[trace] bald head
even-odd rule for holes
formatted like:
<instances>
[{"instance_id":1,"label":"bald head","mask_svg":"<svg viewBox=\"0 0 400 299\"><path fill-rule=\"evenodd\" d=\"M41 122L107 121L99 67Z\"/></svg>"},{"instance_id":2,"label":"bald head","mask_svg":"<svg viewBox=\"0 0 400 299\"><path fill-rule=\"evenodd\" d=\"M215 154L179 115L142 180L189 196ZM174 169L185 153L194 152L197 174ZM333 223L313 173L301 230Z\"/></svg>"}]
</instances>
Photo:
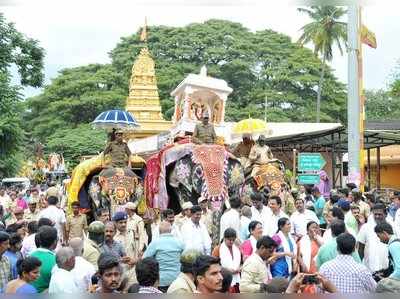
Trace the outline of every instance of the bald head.
<instances>
[{"instance_id":1,"label":"bald head","mask_svg":"<svg viewBox=\"0 0 400 299\"><path fill-rule=\"evenodd\" d=\"M246 217L249 218L253 217L252 216L252 212L250 207L246 205L242 207L241 210L241 214Z\"/></svg>"},{"instance_id":2,"label":"bald head","mask_svg":"<svg viewBox=\"0 0 400 299\"><path fill-rule=\"evenodd\" d=\"M166 221L162 221L160 224L159 229L160 234L172 233L171 232L171 225L170 223Z\"/></svg>"},{"instance_id":3,"label":"bald head","mask_svg":"<svg viewBox=\"0 0 400 299\"><path fill-rule=\"evenodd\" d=\"M69 241L69 246L73 249L75 257L76 256L81 256L83 253L83 239L79 238L74 238Z\"/></svg>"}]
</instances>

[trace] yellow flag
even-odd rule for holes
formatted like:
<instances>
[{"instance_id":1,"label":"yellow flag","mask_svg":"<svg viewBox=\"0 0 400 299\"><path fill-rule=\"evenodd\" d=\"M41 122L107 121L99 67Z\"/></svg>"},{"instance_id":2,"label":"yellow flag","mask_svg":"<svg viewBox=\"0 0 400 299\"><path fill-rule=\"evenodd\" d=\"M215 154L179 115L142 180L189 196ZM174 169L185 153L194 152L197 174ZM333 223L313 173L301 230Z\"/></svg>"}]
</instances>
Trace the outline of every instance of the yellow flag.
<instances>
[{"instance_id":1,"label":"yellow flag","mask_svg":"<svg viewBox=\"0 0 400 299\"><path fill-rule=\"evenodd\" d=\"M145 23L140 36L140 41L145 42L147 41L147 18L145 18Z\"/></svg>"},{"instance_id":2,"label":"yellow flag","mask_svg":"<svg viewBox=\"0 0 400 299\"><path fill-rule=\"evenodd\" d=\"M377 48L377 45L375 33L371 32L365 25L362 25L361 28L360 32L361 42L375 49Z\"/></svg>"}]
</instances>

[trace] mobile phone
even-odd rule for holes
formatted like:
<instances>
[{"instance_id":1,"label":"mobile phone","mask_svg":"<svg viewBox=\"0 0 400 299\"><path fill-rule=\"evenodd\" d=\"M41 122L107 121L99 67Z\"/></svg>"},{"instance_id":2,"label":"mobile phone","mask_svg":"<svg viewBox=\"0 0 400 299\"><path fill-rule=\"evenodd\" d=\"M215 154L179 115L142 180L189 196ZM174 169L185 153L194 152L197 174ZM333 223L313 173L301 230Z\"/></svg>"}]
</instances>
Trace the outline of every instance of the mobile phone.
<instances>
[{"instance_id":1,"label":"mobile phone","mask_svg":"<svg viewBox=\"0 0 400 299\"><path fill-rule=\"evenodd\" d=\"M319 281L318 280L317 275L305 275L303 279L303 284L318 284Z\"/></svg>"}]
</instances>

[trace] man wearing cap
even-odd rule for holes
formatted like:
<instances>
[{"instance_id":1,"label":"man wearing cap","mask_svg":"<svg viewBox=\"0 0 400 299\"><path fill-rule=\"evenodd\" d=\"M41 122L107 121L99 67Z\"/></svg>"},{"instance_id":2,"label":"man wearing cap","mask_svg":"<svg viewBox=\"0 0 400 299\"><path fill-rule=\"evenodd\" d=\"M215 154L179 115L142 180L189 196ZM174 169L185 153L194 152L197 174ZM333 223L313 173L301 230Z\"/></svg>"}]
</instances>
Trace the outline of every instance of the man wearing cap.
<instances>
[{"instance_id":1,"label":"man wearing cap","mask_svg":"<svg viewBox=\"0 0 400 299\"><path fill-rule=\"evenodd\" d=\"M71 204L72 210L72 214L67 217L66 226L66 240L69 241L70 239L77 238L83 238L86 234L88 227L87 222L86 215L80 213L80 205L79 201L76 201Z\"/></svg>"},{"instance_id":2,"label":"man wearing cap","mask_svg":"<svg viewBox=\"0 0 400 299\"><path fill-rule=\"evenodd\" d=\"M136 204L132 202L128 202L125 206L125 210L128 216L127 221L127 228L128 234L133 234L135 244L135 248L138 248L143 249L147 243L148 237L147 239L147 234L145 230L144 223L143 219L135 213L136 208L137 208Z\"/></svg>"},{"instance_id":3,"label":"man wearing cap","mask_svg":"<svg viewBox=\"0 0 400 299\"><path fill-rule=\"evenodd\" d=\"M353 236L357 236L358 230L358 224L356 219L353 215L351 211L351 205L349 201L345 199L340 199L337 203L338 206L342 211L345 217L344 216L344 220L346 227L347 231L353 235Z\"/></svg>"},{"instance_id":4,"label":"man wearing cap","mask_svg":"<svg viewBox=\"0 0 400 299\"><path fill-rule=\"evenodd\" d=\"M209 124L209 115L207 111L203 113L203 114L201 123L196 124L193 134L193 142L199 144L215 144L217 136L216 135L213 124Z\"/></svg>"},{"instance_id":5,"label":"man wearing cap","mask_svg":"<svg viewBox=\"0 0 400 299\"><path fill-rule=\"evenodd\" d=\"M29 201L28 202L28 209L24 214L24 220L28 223L34 221L38 221L39 219L39 214L40 212L37 206L39 202L39 198L32 195Z\"/></svg>"},{"instance_id":6,"label":"man wearing cap","mask_svg":"<svg viewBox=\"0 0 400 299\"><path fill-rule=\"evenodd\" d=\"M194 205L190 202L184 202L182 205L182 212L178 215L175 218L175 222L179 229L181 229L182 226L185 222L190 221L191 213L191 209L193 206Z\"/></svg>"},{"instance_id":7,"label":"man wearing cap","mask_svg":"<svg viewBox=\"0 0 400 299\"><path fill-rule=\"evenodd\" d=\"M88 230L88 238L84 242L84 246L83 253L82 257L88 261L97 269L97 262L101 252L100 247L104 240L105 227L103 223L99 221L94 221L89 225Z\"/></svg>"},{"instance_id":8,"label":"man wearing cap","mask_svg":"<svg viewBox=\"0 0 400 299\"><path fill-rule=\"evenodd\" d=\"M111 158L111 162L110 166L113 167L125 168L127 167L131 168L131 163L130 159L131 155L131 152L126 142L124 142L123 137L123 133L120 129L115 132L115 140L109 142L103 152L104 156L108 154L110 154Z\"/></svg>"},{"instance_id":9,"label":"man wearing cap","mask_svg":"<svg viewBox=\"0 0 400 299\"><path fill-rule=\"evenodd\" d=\"M133 233L128 232L127 227L127 221L128 217L127 213L123 211L119 211L113 215L112 219L116 224L117 229L117 233L114 238L115 241L121 242L123 246L126 251L126 255L129 259L126 263L127 267L126 271L126 275L129 279L129 283L135 283L136 281L135 269L135 265L138 259L140 259L143 253L144 248L135 248L135 241Z\"/></svg>"},{"instance_id":10,"label":"man wearing cap","mask_svg":"<svg viewBox=\"0 0 400 299\"><path fill-rule=\"evenodd\" d=\"M251 176L253 176L257 175L260 170L262 165L266 165L267 164L273 159L273 155L269 147L266 143L266 138L263 134L258 139L257 143L252 147L249 155L250 167L253 167L251 174Z\"/></svg>"}]
</instances>

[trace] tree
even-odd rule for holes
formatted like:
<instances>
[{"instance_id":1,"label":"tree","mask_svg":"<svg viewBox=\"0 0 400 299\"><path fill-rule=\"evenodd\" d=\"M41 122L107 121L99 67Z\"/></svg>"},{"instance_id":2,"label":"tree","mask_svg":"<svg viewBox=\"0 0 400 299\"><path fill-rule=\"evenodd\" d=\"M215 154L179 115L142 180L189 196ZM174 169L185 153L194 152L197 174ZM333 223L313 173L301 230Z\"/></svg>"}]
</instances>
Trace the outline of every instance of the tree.
<instances>
[{"instance_id":1,"label":"tree","mask_svg":"<svg viewBox=\"0 0 400 299\"><path fill-rule=\"evenodd\" d=\"M21 114L22 110L21 103L21 96L20 92L21 86L30 86L37 87L41 86L44 78L43 69L43 62L44 52L36 40L28 38L21 33L17 31L12 23L7 23L3 15L0 12L0 116L0 177L13 176L17 170L19 163L19 155L24 138L24 132L21 126ZM20 81L21 85L11 85L10 66L15 66L20 76Z\"/></svg>"},{"instance_id":2,"label":"tree","mask_svg":"<svg viewBox=\"0 0 400 299\"><path fill-rule=\"evenodd\" d=\"M95 155L101 152L105 147L107 139L106 133L101 130L95 130L87 124L81 124L73 128L59 129L47 139L45 151L48 154L52 152L61 153L63 154L65 160L69 162L68 169L70 170L78 164L80 160L80 157L88 155Z\"/></svg>"},{"instance_id":3,"label":"tree","mask_svg":"<svg viewBox=\"0 0 400 299\"><path fill-rule=\"evenodd\" d=\"M168 118L172 116L174 102L169 94L185 77L189 73L198 73L202 65L207 65L209 75L226 80L233 89L228 101L227 112L227 120L235 121L243 118L264 116L265 96L269 99L268 116L271 121L311 121L315 114L310 100L316 95L314 88L318 84L321 62L310 50L292 42L288 36L269 30L264 30L253 33L238 23L219 20L210 20L204 23L196 23L180 28L161 26L149 27L148 47L155 59L158 84L160 91L161 102L164 115ZM337 81L327 65L325 77L327 89L324 98L323 113L321 117L324 121L345 121L345 86ZM122 38L120 43L110 52L114 69L120 70L124 78L121 82L128 82L131 72L132 62L143 46L139 39L140 31L131 36ZM128 88L126 83L124 90Z\"/></svg>"},{"instance_id":4,"label":"tree","mask_svg":"<svg viewBox=\"0 0 400 299\"><path fill-rule=\"evenodd\" d=\"M338 21L343 17L346 12L343 8L334 6L312 6L311 9L298 8L298 11L308 14L313 21L311 23L307 24L301 28L303 32L299 40L300 43L305 44L310 42L314 44L314 52L317 54L322 56L322 64L317 94L317 122L320 122L320 108L322 88L326 66L326 62L332 61L333 55L333 46L336 45L343 56L343 46L346 42L347 38L347 24L344 22Z\"/></svg>"},{"instance_id":5,"label":"tree","mask_svg":"<svg viewBox=\"0 0 400 299\"><path fill-rule=\"evenodd\" d=\"M366 119L370 121L383 121L399 119L400 117L400 97L393 94L393 92L388 91L382 90L370 90L365 92L366 100Z\"/></svg>"},{"instance_id":6,"label":"tree","mask_svg":"<svg viewBox=\"0 0 400 299\"><path fill-rule=\"evenodd\" d=\"M124 103L126 96L126 91L120 89L118 85L122 85L117 71L113 69L111 65L92 64L91 65L62 70L57 78L55 78L49 86L46 86L43 93L35 97L28 99L26 103L27 111L25 118L27 127L26 129L31 131L31 135L43 142L59 130L68 128L72 129L76 128L79 124L88 123L94 120L97 115L103 111L111 109L120 109L124 107Z\"/></svg>"}]
</instances>

